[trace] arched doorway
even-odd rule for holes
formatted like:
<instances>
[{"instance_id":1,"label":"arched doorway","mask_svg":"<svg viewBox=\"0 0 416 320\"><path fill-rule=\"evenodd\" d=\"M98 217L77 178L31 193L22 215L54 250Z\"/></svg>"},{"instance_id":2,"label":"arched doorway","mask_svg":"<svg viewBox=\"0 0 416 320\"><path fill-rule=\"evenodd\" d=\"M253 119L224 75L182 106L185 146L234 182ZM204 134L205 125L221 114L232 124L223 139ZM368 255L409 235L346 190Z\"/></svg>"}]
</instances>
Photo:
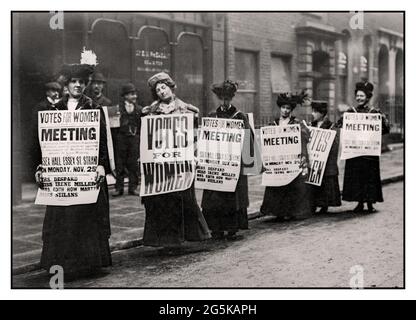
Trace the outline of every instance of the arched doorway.
<instances>
[{"instance_id":1,"label":"arched doorway","mask_svg":"<svg viewBox=\"0 0 416 320\"><path fill-rule=\"evenodd\" d=\"M381 110L389 115L389 82L388 84L389 78L389 69L388 65L389 59L389 52L387 46L383 45L380 48L378 56L378 88L379 92L378 101L378 105Z\"/></svg>"},{"instance_id":2,"label":"arched doorway","mask_svg":"<svg viewBox=\"0 0 416 320\"><path fill-rule=\"evenodd\" d=\"M131 44L128 36L126 27L121 22L109 20L101 19L94 22L92 27L91 42L91 46L93 50L97 55L98 65L97 69L104 74L107 79L106 91L105 93L116 105L119 101L120 95L120 88L123 83L131 82Z\"/></svg>"},{"instance_id":3,"label":"arched doorway","mask_svg":"<svg viewBox=\"0 0 416 320\"><path fill-rule=\"evenodd\" d=\"M135 82L139 91L139 102L144 106L149 105L153 100L147 81L154 74L161 72L165 72L171 75L171 46L167 32L162 28L154 26L142 26L138 32L138 38L135 43Z\"/></svg>"}]
</instances>

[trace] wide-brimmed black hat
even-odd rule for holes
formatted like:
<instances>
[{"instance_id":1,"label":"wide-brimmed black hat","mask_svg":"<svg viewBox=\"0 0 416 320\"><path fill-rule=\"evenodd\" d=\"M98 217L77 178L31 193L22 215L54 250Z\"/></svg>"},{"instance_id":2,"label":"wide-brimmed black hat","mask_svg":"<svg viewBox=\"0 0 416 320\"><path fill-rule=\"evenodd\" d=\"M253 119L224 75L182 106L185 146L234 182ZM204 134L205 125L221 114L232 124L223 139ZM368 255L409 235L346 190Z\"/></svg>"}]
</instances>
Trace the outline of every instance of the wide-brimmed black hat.
<instances>
[{"instance_id":1,"label":"wide-brimmed black hat","mask_svg":"<svg viewBox=\"0 0 416 320\"><path fill-rule=\"evenodd\" d=\"M50 90L61 91L62 90L62 86L57 82L49 82L45 84L45 88L46 90Z\"/></svg>"},{"instance_id":2,"label":"wide-brimmed black hat","mask_svg":"<svg viewBox=\"0 0 416 320\"><path fill-rule=\"evenodd\" d=\"M137 90L134 84L130 83L126 83L128 84L124 84L121 88L121 96L123 96L129 93L136 92L137 92Z\"/></svg>"},{"instance_id":3,"label":"wide-brimmed black hat","mask_svg":"<svg viewBox=\"0 0 416 320\"><path fill-rule=\"evenodd\" d=\"M327 114L328 112L328 104L326 101L312 100L311 103L311 108L322 114Z\"/></svg>"},{"instance_id":4,"label":"wide-brimmed black hat","mask_svg":"<svg viewBox=\"0 0 416 320\"><path fill-rule=\"evenodd\" d=\"M306 98L307 98L307 94L304 89L299 93L297 93L293 94L288 92L279 94L276 101L277 106L281 107L285 105L289 105L290 106L292 110L299 104L303 104Z\"/></svg>"},{"instance_id":5,"label":"wide-brimmed black hat","mask_svg":"<svg viewBox=\"0 0 416 320\"><path fill-rule=\"evenodd\" d=\"M90 75L94 72L94 67L93 65L85 64L67 64L62 67L61 73L65 78L67 82L71 80L73 78L78 78L82 79L87 83L89 80Z\"/></svg>"},{"instance_id":6,"label":"wide-brimmed black hat","mask_svg":"<svg viewBox=\"0 0 416 320\"><path fill-rule=\"evenodd\" d=\"M374 85L371 83L367 81L363 81L361 82L356 83L356 87L355 92L356 93L359 91L363 91L369 99L370 98L373 96Z\"/></svg>"},{"instance_id":7,"label":"wide-brimmed black hat","mask_svg":"<svg viewBox=\"0 0 416 320\"><path fill-rule=\"evenodd\" d=\"M213 84L211 88L212 92L216 94L220 99L227 98L233 98L238 88L238 83L231 80L225 80L224 82Z\"/></svg>"}]
</instances>

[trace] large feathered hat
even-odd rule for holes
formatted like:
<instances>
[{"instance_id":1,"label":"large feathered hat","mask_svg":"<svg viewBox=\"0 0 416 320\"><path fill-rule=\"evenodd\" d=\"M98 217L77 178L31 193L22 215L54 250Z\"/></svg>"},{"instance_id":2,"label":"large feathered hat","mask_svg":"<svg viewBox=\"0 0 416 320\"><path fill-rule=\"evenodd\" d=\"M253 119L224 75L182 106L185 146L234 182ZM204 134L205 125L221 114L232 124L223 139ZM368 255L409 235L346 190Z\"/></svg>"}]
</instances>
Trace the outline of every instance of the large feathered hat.
<instances>
[{"instance_id":1,"label":"large feathered hat","mask_svg":"<svg viewBox=\"0 0 416 320\"><path fill-rule=\"evenodd\" d=\"M224 82L213 84L211 88L212 92L216 94L220 99L227 98L233 98L238 88L238 83L230 80L225 80Z\"/></svg>"},{"instance_id":2,"label":"large feathered hat","mask_svg":"<svg viewBox=\"0 0 416 320\"><path fill-rule=\"evenodd\" d=\"M292 109L293 110L299 104L303 104L305 101L308 95L307 96L306 90L303 90L299 93L294 93L296 94L288 93L282 93L278 95L277 100L276 102L277 106L281 107L285 105L289 105Z\"/></svg>"},{"instance_id":3,"label":"large feathered hat","mask_svg":"<svg viewBox=\"0 0 416 320\"><path fill-rule=\"evenodd\" d=\"M88 83L90 75L94 73L95 67L98 63L97 61L97 57L93 51L88 50L84 47L81 53L81 59L79 64L66 64L62 67L61 71L61 75L65 78L65 82L69 82L73 78L78 78L83 79L86 84Z\"/></svg>"},{"instance_id":4,"label":"large feathered hat","mask_svg":"<svg viewBox=\"0 0 416 320\"><path fill-rule=\"evenodd\" d=\"M358 91L363 91L369 99L373 96L374 85L371 83L367 81L362 81L364 82L360 82L356 83L355 95Z\"/></svg>"}]
</instances>

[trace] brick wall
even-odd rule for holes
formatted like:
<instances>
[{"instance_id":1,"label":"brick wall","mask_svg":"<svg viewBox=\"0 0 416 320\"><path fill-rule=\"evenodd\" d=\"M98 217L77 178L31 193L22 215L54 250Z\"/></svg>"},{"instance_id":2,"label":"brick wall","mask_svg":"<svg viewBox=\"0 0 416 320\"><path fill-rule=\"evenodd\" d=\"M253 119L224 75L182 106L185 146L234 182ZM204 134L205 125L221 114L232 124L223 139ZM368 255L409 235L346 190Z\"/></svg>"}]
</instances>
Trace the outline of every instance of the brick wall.
<instances>
[{"instance_id":1,"label":"brick wall","mask_svg":"<svg viewBox=\"0 0 416 320\"><path fill-rule=\"evenodd\" d=\"M403 33L402 18L401 13L364 13L364 30L353 30L350 26L350 19L355 13L228 13L228 57L225 62L228 72L227 77L233 79L235 75L235 49L249 50L257 53L259 74L256 104L257 116L266 118L273 115L275 104L272 100L271 81L271 57L275 54L291 55L291 68L292 90L296 91L305 87L310 88L313 82L307 77L298 77L300 72L310 68L311 53L304 50L312 50L307 45L303 46L294 28L305 21L327 25L335 27L335 31L340 33L345 29L350 36L348 64L347 103L354 104L353 94L355 82L359 81L362 76L359 71L359 61L364 49L364 36L370 37L371 41L368 64L369 70L369 80L376 84L375 96L377 96L378 64L378 54L380 47L380 43L387 42L392 62L397 50L403 48L403 42L400 38L400 34ZM340 102L339 96L340 92L336 66L340 41L333 43L325 44L318 39L311 47L320 47L325 46L330 57L331 72L334 76L334 80L328 82L328 98L335 119ZM297 116L304 117L311 111L306 107L296 109ZM380 28L397 33L399 37L389 34L380 33ZM390 65L390 77L395 70ZM393 88L390 88L391 95L395 93Z\"/></svg>"}]
</instances>

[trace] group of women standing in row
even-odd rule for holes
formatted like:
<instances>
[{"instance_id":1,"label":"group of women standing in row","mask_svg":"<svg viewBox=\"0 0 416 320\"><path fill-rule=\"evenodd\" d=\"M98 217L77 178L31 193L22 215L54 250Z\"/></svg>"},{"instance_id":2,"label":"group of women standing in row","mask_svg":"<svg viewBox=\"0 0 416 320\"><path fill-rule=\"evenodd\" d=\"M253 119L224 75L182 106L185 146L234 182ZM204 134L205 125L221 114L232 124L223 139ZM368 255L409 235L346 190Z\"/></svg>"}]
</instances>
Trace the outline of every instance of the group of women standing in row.
<instances>
[{"instance_id":1,"label":"group of women standing in row","mask_svg":"<svg viewBox=\"0 0 416 320\"><path fill-rule=\"evenodd\" d=\"M238 238L237 231L248 228L247 208L249 204L247 175L240 174L235 192L225 192L204 190L202 199L201 210L196 200L194 184L187 190L142 198L146 213L145 227L143 239L144 245L160 247L178 247L185 241L200 241L212 238L217 240L224 239L234 240ZM107 186L104 177L109 171L108 164L105 123L102 123L100 133L100 161L97 170L97 185L101 186L97 203L64 207L54 206L47 206L43 230L43 247L41 265L47 270L54 265L63 266L66 280L94 273L99 269L111 265L111 256L109 246L110 229L109 222L109 204ZM273 215L280 220L303 219L311 216L319 206L321 212L326 212L330 206L341 206L341 197L338 184L338 169L337 165L338 141L335 142L331 150L321 187L312 187L305 184L308 168L308 126L302 125L301 143L302 147L301 162L302 171L297 178L286 186L266 188L261 212L266 215ZM346 161L343 200L359 202L354 212L363 212L363 204L368 203L368 212L374 212L373 203L383 201L380 179L379 157L360 157ZM143 116L164 114L193 113L197 122L199 109L179 99L175 94L176 85L172 78L165 73L158 73L147 81L154 98L154 103L142 109ZM72 65L65 69L66 82L69 96L53 110L72 110L97 108L88 97L83 94L91 70L86 65ZM219 106L208 117L243 120L245 130L250 128L247 115L231 103L237 89L237 83L229 80L211 86ZM293 111L306 96L285 94L278 97L277 104L280 114L271 125L302 124L294 115ZM373 88L369 82L357 84L356 92L357 108L351 108L350 112L379 112L369 106ZM312 106L313 122L309 125L325 129L337 129L342 123L333 124L327 117L327 103L313 101ZM42 167L36 173L37 184L42 185ZM252 130L245 138L252 144L255 138ZM383 133L387 131L388 127L383 116Z\"/></svg>"}]
</instances>

